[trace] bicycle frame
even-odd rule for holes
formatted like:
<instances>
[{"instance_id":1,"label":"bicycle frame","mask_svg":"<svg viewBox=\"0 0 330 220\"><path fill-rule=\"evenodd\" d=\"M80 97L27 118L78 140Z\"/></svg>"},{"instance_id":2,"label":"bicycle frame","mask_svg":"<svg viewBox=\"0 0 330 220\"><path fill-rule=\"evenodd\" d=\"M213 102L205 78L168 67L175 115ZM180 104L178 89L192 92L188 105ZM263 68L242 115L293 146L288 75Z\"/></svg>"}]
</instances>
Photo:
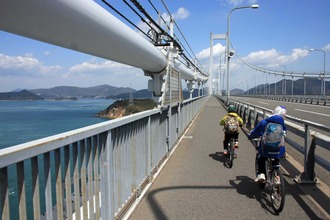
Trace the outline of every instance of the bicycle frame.
<instances>
[{"instance_id":1,"label":"bicycle frame","mask_svg":"<svg viewBox=\"0 0 330 220\"><path fill-rule=\"evenodd\" d=\"M258 183L259 187L263 188L267 185L270 192L270 197L271 203L273 208L276 213L280 213L283 210L285 201L285 187L284 178L280 168L280 163L276 164L274 164L275 159L273 158L268 158L265 163L265 167L266 173L265 172L266 182L260 183ZM256 148L259 147L260 139L254 139L254 143ZM258 166L257 161L257 156L256 158L255 166L256 172L257 175ZM279 182L278 180L277 178L279 178Z\"/></svg>"}]
</instances>

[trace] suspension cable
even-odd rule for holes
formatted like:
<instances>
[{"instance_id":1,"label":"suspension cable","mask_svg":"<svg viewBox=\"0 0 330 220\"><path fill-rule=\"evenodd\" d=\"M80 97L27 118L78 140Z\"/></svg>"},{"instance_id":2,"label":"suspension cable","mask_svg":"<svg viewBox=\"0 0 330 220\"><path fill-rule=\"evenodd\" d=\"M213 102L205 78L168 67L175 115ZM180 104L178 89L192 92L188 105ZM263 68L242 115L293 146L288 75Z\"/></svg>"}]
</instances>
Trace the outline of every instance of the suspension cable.
<instances>
[{"instance_id":1,"label":"suspension cable","mask_svg":"<svg viewBox=\"0 0 330 220\"><path fill-rule=\"evenodd\" d=\"M188 50L186 49L175 35L173 36L169 35L167 31L166 31L152 18L137 0L130 0L133 5L138 9L136 11L129 2L128 4L127 0L122 0L141 20L143 22L149 26L150 30L148 31L153 30L156 38L154 38L149 34L145 32L140 28L136 25L128 18L120 12L115 7L105 0L101 0L105 4L139 31L145 35L155 46L169 46L168 42L172 42L179 52L180 56L186 63L186 67L193 66L195 70L204 76L208 76L208 74L203 73L201 70L191 59L193 59ZM193 53L194 57L196 56L176 22L174 21L170 12L163 0L162 1L163 5L170 16L175 25L179 31L185 42L188 46L191 52ZM168 29L170 29L166 22L154 5L150 0L147 0L159 16ZM190 59L185 55L184 50L185 50L191 58ZM199 65L203 68L199 61L195 58ZM165 38L159 38L159 36L165 36ZM165 42L161 42L163 39Z\"/></svg>"},{"instance_id":2,"label":"suspension cable","mask_svg":"<svg viewBox=\"0 0 330 220\"><path fill-rule=\"evenodd\" d=\"M238 54L236 50L235 51L235 52L239 60L243 63L250 68L265 74L279 75L284 77L288 76L294 78L294 77L299 78L315 78L324 77L320 75L322 74L300 73L294 72L280 71L268 69L251 64L242 59L242 57ZM234 49L235 49L232 45L231 43L231 47Z\"/></svg>"},{"instance_id":3,"label":"suspension cable","mask_svg":"<svg viewBox=\"0 0 330 220\"><path fill-rule=\"evenodd\" d=\"M171 13L168 8L164 1L165 0L161 0L161 1L163 4L163 5L167 11L167 12L171 17L171 18L174 22L175 25L179 31L184 40L190 49L196 59L196 57L196 56L190 46L182 32L179 27L175 21L172 17ZM205 76L209 74L207 74L202 73L202 71L197 67L195 63L194 63L189 59L188 59L186 55L183 54L183 55L189 62L190 63L197 68L197 69L201 74ZM203 66L199 63L198 59L195 60L197 60L201 67ZM190 56L192 58L190 54L188 53Z\"/></svg>"},{"instance_id":4,"label":"suspension cable","mask_svg":"<svg viewBox=\"0 0 330 220\"><path fill-rule=\"evenodd\" d=\"M128 22L133 26L139 30L141 32L148 38L152 41L151 37L149 36L142 30L136 25L125 16L121 13L109 3L105 0L102 0L103 4L104 3L114 11Z\"/></svg>"}]
</instances>

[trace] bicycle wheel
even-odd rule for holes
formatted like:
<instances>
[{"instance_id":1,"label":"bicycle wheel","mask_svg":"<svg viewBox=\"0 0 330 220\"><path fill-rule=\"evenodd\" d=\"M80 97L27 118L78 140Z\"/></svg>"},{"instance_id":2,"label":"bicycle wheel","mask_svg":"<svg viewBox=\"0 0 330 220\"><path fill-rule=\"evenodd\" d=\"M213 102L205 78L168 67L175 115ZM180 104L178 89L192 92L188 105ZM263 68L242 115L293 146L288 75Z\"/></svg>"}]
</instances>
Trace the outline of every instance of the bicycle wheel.
<instances>
[{"instance_id":1,"label":"bicycle wheel","mask_svg":"<svg viewBox=\"0 0 330 220\"><path fill-rule=\"evenodd\" d=\"M234 142L232 138L230 141L230 143L228 147L228 156L227 163L229 168L232 168L233 164L234 152L233 153L234 149Z\"/></svg>"},{"instance_id":2,"label":"bicycle wheel","mask_svg":"<svg viewBox=\"0 0 330 220\"><path fill-rule=\"evenodd\" d=\"M280 213L283 210L285 201L285 184L283 175L280 169L274 169L271 173L271 178L270 182L271 190L271 196L270 194L272 206L274 210L276 213ZM276 179L279 178L279 181Z\"/></svg>"}]
</instances>

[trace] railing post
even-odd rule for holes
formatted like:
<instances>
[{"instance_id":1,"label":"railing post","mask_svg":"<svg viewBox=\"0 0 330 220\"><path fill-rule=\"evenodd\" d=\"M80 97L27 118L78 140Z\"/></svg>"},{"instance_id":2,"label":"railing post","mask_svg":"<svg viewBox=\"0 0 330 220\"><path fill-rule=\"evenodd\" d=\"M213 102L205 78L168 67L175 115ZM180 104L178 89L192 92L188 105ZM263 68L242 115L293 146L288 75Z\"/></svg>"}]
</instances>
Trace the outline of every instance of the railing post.
<instances>
[{"instance_id":1,"label":"railing post","mask_svg":"<svg viewBox=\"0 0 330 220\"><path fill-rule=\"evenodd\" d=\"M298 183L316 183L317 181L315 177L314 169L315 165L315 146L316 148L315 142L315 138L313 138L310 147L309 144L310 133L309 128L307 124L305 124L305 133L304 152L304 172L298 177L294 178L294 181Z\"/></svg>"},{"instance_id":2,"label":"railing post","mask_svg":"<svg viewBox=\"0 0 330 220\"><path fill-rule=\"evenodd\" d=\"M26 200L25 189L26 187L24 179L24 162L22 161L23 162L19 162L16 164L17 174L17 184L18 202L19 214L19 218L23 219L27 218Z\"/></svg>"},{"instance_id":3,"label":"railing post","mask_svg":"<svg viewBox=\"0 0 330 220\"><path fill-rule=\"evenodd\" d=\"M0 168L0 177L2 181L0 187L0 197L2 204L0 211L0 219L9 219L10 217L9 199L9 195L8 178L8 172L7 167L3 167L5 168Z\"/></svg>"},{"instance_id":4,"label":"railing post","mask_svg":"<svg viewBox=\"0 0 330 220\"><path fill-rule=\"evenodd\" d=\"M243 110L242 115L243 123L246 124L246 110L247 110L242 104L242 108Z\"/></svg>"},{"instance_id":5,"label":"railing post","mask_svg":"<svg viewBox=\"0 0 330 220\"><path fill-rule=\"evenodd\" d=\"M306 123L305 125L305 135L304 150L304 172L306 177L307 175L307 164L308 160L309 144L308 146L310 134L308 125Z\"/></svg>"},{"instance_id":6,"label":"railing post","mask_svg":"<svg viewBox=\"0 0 330 220\"><path fill-rule=\"evenodd\" d=\"M252 112L249 106L247 106L248 110L247 108L247 117L246 128L251 129L251 112Z\"/></svg>"},{"instance_id":7,"label":"railing post","mask_svg":"<svg viewBox=\"0 0 330 220\"><path fill-rule=\"evenodd\" d=\"M53 220L52 205L52 197L51 176L50 157L50 153L48 152L47 151L44 155L43 161L44 167L44 180L45 184L44 187L45 203L45 218L51 220Z\"/></svg>"},{"instance_id":8,"label":"railing post","mask_svg":"<svg viewBox=\"0 0 330 220\"><path fill-rule=\"evenodd\" d=\"M267 111L263 110L263 119L267 118L266 117L266 112Z\"/></svg>"},{"instance_id":9,"label":"railing post","mask_svg":"<svg viewBox=\"0 0 330 220\"><path fill-rule=\"evenodd\" d=\"M254 107L254 127L256 127L258 123L258 113L256 109L256 107Z\"/></svg>"},{"instance_id":10,"label":"railing post","mask_svg":"<svg viewBox=\"0 0 330 220\"><path fill-rule=\"evenodd\" d=\"M101 208L101 217L110 218L108 219L113 219L114 217L115 210L113 208L114 206L112 205L114 197L113 194L114 186L110 184L115 182L114 171L115 162L112 161L113 157L113 149L112 142L111 131L108 132L105 132L100 135L101 153L101 157L100 176L101 198L102 205Z\"/></svg>"}]
</instances>

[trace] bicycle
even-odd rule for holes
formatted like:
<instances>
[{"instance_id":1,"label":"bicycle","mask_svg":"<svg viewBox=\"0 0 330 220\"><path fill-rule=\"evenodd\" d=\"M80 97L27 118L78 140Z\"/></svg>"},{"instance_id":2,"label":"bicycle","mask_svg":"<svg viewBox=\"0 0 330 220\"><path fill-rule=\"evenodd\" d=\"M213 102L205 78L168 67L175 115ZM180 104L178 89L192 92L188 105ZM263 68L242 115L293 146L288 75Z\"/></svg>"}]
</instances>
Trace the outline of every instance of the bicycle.
<instances>
[{"instance_id":1,"label":"bicycle","mask_svg":"<svg viewBox=\"0 0 330 220\"><path fill-rule=\"evenodd\" d=\"M237 148L237 140L235 138L231 138L228 144L227 152L228 152L227 158L228 156L226 163L228 168L232 168L233 164L233 159L238 155L236 154Z\"/></svg>"},{"instance_id":2,"label":"bicycle","mask_svg":"<svg viewBox=\"0 0 330 220\"><path fill-rule=\"evenodd\" d=\"M275 159L273 158L268 158L266 161L265 165L266 171L265 175L266 179L266 182L264 182L258 183L259 187L263 189L267 184L269 191L270 189L270 198L273 210L278 214L279 213L283 210L284 206L286 193L285 190L285 185L284 178L282 172L280 168L281 166L279 162L275 164ZM256 149L258 150L260 139L261 138L257 139L253 139ZM257 159L258 155L257 153L255 162L255 166L256 176L257 174L258 168Z\"/></svg>"}]
</instances>

